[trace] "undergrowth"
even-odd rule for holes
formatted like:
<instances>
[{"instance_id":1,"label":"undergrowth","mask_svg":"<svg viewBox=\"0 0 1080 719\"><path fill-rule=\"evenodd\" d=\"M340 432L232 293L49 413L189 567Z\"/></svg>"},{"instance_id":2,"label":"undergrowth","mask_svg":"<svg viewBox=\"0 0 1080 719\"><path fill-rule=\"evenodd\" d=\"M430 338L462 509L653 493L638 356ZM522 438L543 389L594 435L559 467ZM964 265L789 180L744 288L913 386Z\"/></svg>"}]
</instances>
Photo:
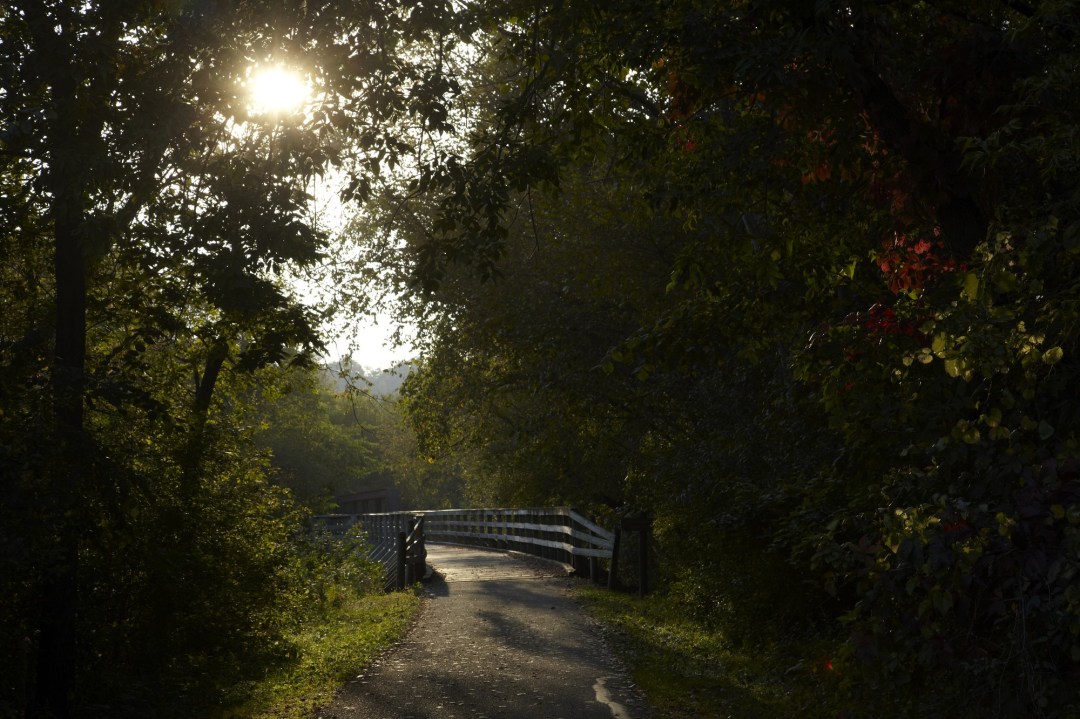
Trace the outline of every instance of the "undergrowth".
<instances>
[{"instance_id":1,"label":"undergrowth","mask_svg":"<svg viewBox=\"0 0 1080 719\"><path fill-rule=\"evenodd\" d=\"M215 719L308 719L318 707L329 702L337 688L371 662L384 650L404 635L420 606L420 596L417 592L406 591L396 593L355 596L340 601L337 606L300 627L286 640L289 645L288 659L267 671L262 677L239 683L232 688L227 698L227 709L208 714Z\"/></svg>"},{"instance_id":2,"label":"undergrowth","mask_svg":"<svg viewBox=\"0 0 1080 719\"><path fill-rule=\"evenodd\" d=\"M630 669L635 682L644 691L658 719L681 719L685 717L706 717L748 719L773 719L789 717L832 719L838 713L827 697L835 682L825 642L812 636L781 636L768 631L748 633L746 626L728 626L722 621L705 621L672 594L657 594L643 598L587 586L578 592L579 599L601 624L610 643Z\"/></svg>"}]
</instances>

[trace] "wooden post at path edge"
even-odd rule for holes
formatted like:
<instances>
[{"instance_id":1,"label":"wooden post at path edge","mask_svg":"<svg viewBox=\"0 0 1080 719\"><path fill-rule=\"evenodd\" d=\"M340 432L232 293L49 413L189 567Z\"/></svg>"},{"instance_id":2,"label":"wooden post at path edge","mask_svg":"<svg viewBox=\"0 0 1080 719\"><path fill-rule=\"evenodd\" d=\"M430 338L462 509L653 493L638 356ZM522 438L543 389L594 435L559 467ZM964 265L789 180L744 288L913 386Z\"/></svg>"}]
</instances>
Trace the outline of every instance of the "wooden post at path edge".
<instances>
[{"instance_id":1,"label":"wooden post at path edge","mask_svg":"<svg viewBox=\"0 0 1080 719\"><path fill-rule=\"evenodd\" d=\"M397 582L397 588L400 590L405 588L407 579L406 574L406 532L399 532L397 538L396 556Z\"/></svg>"}]
</instances>

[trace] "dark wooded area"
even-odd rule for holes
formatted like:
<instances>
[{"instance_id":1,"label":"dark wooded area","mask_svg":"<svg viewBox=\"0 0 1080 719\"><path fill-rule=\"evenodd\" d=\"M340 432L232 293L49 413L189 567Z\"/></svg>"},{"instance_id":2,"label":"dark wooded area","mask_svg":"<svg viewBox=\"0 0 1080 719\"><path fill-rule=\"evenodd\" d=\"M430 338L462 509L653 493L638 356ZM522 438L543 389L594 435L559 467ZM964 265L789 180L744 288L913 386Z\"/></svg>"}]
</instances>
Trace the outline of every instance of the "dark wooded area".
<instances>
[{"instance_id":1,"label":"dark wooded area","mask_svg":"<svg viewBox=\"0 0 1080 719\"><path fill-rule=\"evenodd\" d=\"M330 494L398 486L408 506L576 506L611 527L624 517L652 517L653 584L706 623L737 619L762 638L799 635L829 646L829 672L818 683L822 716L1071 716L1080 710L1080 450L1076 385L1080 237L1078 8L1072 0L878 3L682 0L606 2L245 0L231 3L13 1L0 8L0 617L0 714L41 716L144 716L159 696L195 696L207 678L268 653L311 595L305 567L334 574L302 532L307 514L331 508ZM418 334L417 358L395 405L333 395L314 373L327 325L389 311ZM301 103L260 109L250 97L258 70L288 68L310 92ZM342 229L318 220L317 179L341 183ZM301 276L323 288L318 301L298 289Z\"/></svg>"}]
</instances>

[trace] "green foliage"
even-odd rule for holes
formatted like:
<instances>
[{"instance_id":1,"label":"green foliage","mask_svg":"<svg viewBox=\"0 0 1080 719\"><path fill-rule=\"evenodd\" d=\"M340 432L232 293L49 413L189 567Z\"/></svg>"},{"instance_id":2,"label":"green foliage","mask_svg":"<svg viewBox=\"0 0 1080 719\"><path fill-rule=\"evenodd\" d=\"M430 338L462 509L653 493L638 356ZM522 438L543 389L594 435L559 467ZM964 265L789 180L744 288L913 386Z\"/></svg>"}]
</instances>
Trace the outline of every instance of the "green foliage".
<instances>
[{"instance_id":1,"label":"green foliage","mask_svg":"<svg viewBox=\"0 0 1080 719\"><path fill-rule=\"evenodd\" d=\"M370 664L385 650L403 637L420 607L421 598L414 592L360 594L346 592L324 615L303 623L282 640L288 647L285 655L267 667L265 675L237 683L223 692L221 707L206 712L205 716L225 719L307 719L320 707L326 705L343 683Z\"/></svg>"},{"instance_id":2,"label":"green foliage","mask_svg":"<svg viewBox=\"0 0 1080 719\"><path fill-rule=\"evenodd\" d=\"M197 695L253 657L272 651L284 617L281 596L289 587L280 574L287 565L292 525L287 516L290 506L284 496L267 488L261 477L224 475L221 486L209 488L205 500L194 507L159 484L152 501L127 511L135 516L122 528L114 528L83 556L88 579L83 589L82 635L88 637L91 654L80 661L82 682L78 690L86 703L114 716L137 715L153 712L163 697Z\"/></svg>"},{"instance_id":3,"label":"green foliage","mask_svg":"<svg viewBox=\"0 0 1080 719\"><path fill-rule=\"evenodd\" d=\"M374 428L356 411L358 403L375 405L376 401L366 397L351 398L332 389L325 374L319 374L314 370L294 371L289 384L281 394L268 395L264 393L250 419L259 422L261 428L255 435L255 443L268 449L276 483L289 489L298 500L318 511L330 510L334 494L378 487L380 463L372 436ZM370 414L377 418L378 410L374 408Z\"/></svg>"},{"instance_id":4,"label":"green foliage","mask_svg":"<svg viewBox=\"0 0 1080 719\"><path fill-rule=\"evenodd\" d=\"M167 615L148 618L171 623L164 634L161 627L114 627L95 636L101 653L114 661L127 655L142 664L138 672L125 663L91 667L88 675L95 683L82 691L93 707L89 716L236 717L303 717L329 698L344 679L367 664L402 635L419 607L419 597L409 593L383 594L380 567L366 558L361 537L340 540L295 529L278 546L270 577L254 574L217 580L229 586L214 586L205 575L205 567L226 566L222 559L203 556L188 565L194 575L167 577L198 588L197 596L174 598ZM118 641L145 642L149 637L172 644L157 649L169 662L155 671L145 646L118 647ZM244 572L238 562L236 537L224 537L221 544L234 553L228 565ZM252 590L273 593L269 596L252 597ZM103 576L102 566L94 566L96 576ZM145 612L160 610L160 606L148 605Z\"/></svg>"},{"instance_id":5,"label":"green foliage","mask_svg":"<svg viewBox=\"0 0 1080 719\"><path fill-rule=\"evenodd\" d=\"M677 590L640 599L597 589L583 589L577 595L589 611L601 621L608 639L629 666L636 684L644 691L658 717L708 716L771 717L836 717L841 706L828 697L838 682L830 663L826 643L776 631L765 624L744 625L741 619L724 613L709 612L706 619L686 604L687 597ZM763 604L777 596L766 592L759 596Z\"/></svg>"},{"instance_id":6,"label":"green foliage","mask_svg":"<svg viewBox=\"0 0 1080 719\"><path fill-rule=\"evenodd\" d=\"M363 532L354 529L344 539L325 533L305 533L293 538L289 546L293 558L283 569L287 575L290 589L288 615L302 621L311 616L322 616L351 597L374 594L382 590L382 566L368 558Z\"/></svg>"},{"instance_id":7,"label":"green foliage","mask_svg":"<svg viewBox=\"0 0 1080 719\"><path fill-rule=\"evenodd\" d=\"M633 237L635 221L647 222L645 210L635 197L585 172L573 180L575 191L561 198L519 196L520 219L510 227L498 282L479 281L465 268L447 269L439 289L428 301L405 305L425 331L425 360L411 371L402 390L402 407L427 456L436 462L461 463L471 501L480 504L617 503L624 475L620 458L642 426L631 418L624 390L642 396L633 377L597 373L610 348L638 325L635 315L644 312L658 292L647 276L653 266L639 261L655 251L649 244L624 241L623 252L604 254L603 247L619 238ZM397 263L412 263L424 241L409 230L425 219L428 208L421 203L409 207L415 215L394 228L412 243L398 246Z\"/></svg>"},{"instance_id":8,"label":"green foliage","mask_svg":"<svg viewBox=\"0 0 1080 719\"><path fill-rule=\"evenodd\" d=\"M379 427L377 435L379 449L388 472L393 478L395 484L402 494L404 506L417 508L446 509L467 506L465 487L470 466L468 462L445 458L440 460L419 451L417 439L396 406L392 419Z\"/></svg>"},{"instance_id":9,"label":"green foliage","mask_svg":"<svg viewBox=\"0 0 1080 719\"><path fill-rule=\"evenodd\" d=\"M271 647L281 587L333 601L326 566L305 586L285 540L299 520L285 495L267 485L248 410L284 365L304 365L318 346L316 313L283 288L282 269L313 265L328 246L307 208L306 182L336 167L348 177L344 198L371 202L341 241L364 243L330 269L341 311L367 313L377 302L345 280L400 300L401 314L419 326L424 357L402 391L408 431L381 424L391 465L416 502L565 503L653 515L672 590L701 619L763 621L752 599L805 580L808 619L786 604L779 622L832 636L819 618L839 618L847 638L834 656L841 681L821 686L852 715L1068 716L1076 711L1078 606L1075 595L1080 416L1070 394L1078 378L1078 203L1076 2L1065 0L979 4L673 0L596 4L305 2L204 7L151 3L16 3L0 13L0 301L0 457L6 637L22 648L0 661L19 711L40 651L49 707L65 714L73 617L98 654L82 657L82 686L91 687L99 667L191 677L219 658ZM316 394L296 394L267 410L279 464L315 464L314 498L339 470L371 471L371 445L333 421L338 409ZM294 124L249 113L240 87L251 62L303 63L319 98ZM741 571L725 540L759 562ZM343 451L320 468L311 446Z\"/></svg>"},{"instance_id":10,"label":"green foliage","mask_svg":"<svg viewBox=\"0 0 1080 719\"><path fill-rule=\"evenodd\" d=\"M394 247L414 271L414 316L427 334L426 363L406 391L407 411L428 451L469 458L484 474L477 496L515 502L561 501L621 504L652 513L674 578L707 614L768 589L762 580L746 595L726 577L736 565L710 559L724 540L768 544L793 563L792 576L817 581L806 611L840 619L848 638L835 658L843 679L829 689L852 716L1071 716L1076 710L1075 513L1078 415L1069 390L1077 381L1077 204L1075 2L991 3L964 9L941 3L836 4L767 0L733 3L678 0L597 5L488 6L483 45L496 58L477 68L481 77L509 79L501 95L471 103L470 134L447 151L446 174L395 198Z\"/></svg>"},{"instance_id":11,"label":"green foliage","mask_svg":"<svg viewBox=\"0 0 1080 719\"><path fill-rule=\"evenodd\" d=\"M444 131L445 102L455 89L440 70L440 51L468 30L398 2L245 1L225 4L154 2L34 2L9 2L0 13L0 317L0 456L4 525L0 532L0 590L5 591L3 643L3 712L67 717L76 712L147 716L146 703L196 694L215 671L269 651L281 628L290 565L289 542L301 519L288 494L266 482L267 464L252 444L252 402L283 367L310 365L321 344L317 325L330 312L310 307L284 284L286 275L318 263L327 244L307 190L333 167L350 178L346 201L362 197L409 149L407 127L417 121L432 131ZM305 108L282 115L252 111L247 85L255 66L278 63L300 71L315 92ZM353 440L348 451L362 455L363 444Z\"/></svg>"}]
</instances>

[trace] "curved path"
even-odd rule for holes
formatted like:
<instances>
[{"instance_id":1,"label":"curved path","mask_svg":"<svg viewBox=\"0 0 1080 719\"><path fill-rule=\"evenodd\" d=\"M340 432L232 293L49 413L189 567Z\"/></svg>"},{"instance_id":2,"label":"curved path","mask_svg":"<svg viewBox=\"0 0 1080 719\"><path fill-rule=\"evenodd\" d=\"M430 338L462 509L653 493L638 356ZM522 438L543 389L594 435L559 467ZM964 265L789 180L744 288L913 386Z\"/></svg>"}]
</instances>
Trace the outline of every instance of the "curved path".
<instances>
[{"instance_id":1,"label":"curved path","mask_svg":"<svg viewBox=\"0 0 1080 719\"><path fill-rule=\"evenodd\" d=\"M643 719L648 715L644 701L613 658L580 608L571 597L568 579L551 564L504 553L439 545L428 545L428 561L441 577L429 586L422 615L405 640L340 692L333 703L316 713L316 719L561 719Z\"/></svg>"}]
</instances>

